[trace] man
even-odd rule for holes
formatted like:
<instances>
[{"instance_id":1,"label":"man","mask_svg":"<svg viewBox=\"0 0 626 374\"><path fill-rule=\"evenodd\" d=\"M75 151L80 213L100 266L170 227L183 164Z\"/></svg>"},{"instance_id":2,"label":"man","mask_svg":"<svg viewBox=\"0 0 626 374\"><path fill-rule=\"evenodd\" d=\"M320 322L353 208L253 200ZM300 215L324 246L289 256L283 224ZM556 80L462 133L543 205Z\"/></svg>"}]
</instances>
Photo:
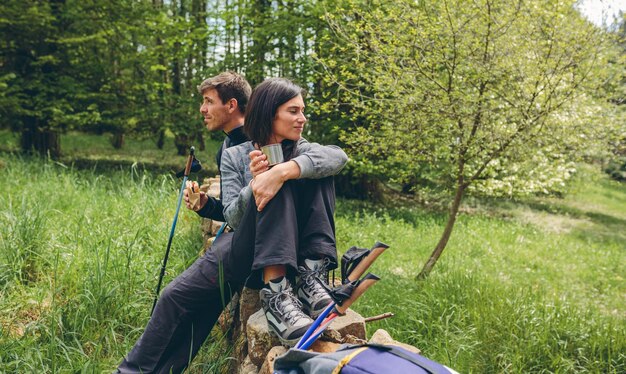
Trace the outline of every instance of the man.
<instances>
[{"instance_id":1,"label":"man","mask_svg":"<svg viewBox=\"0 0 626 374\"><path fill-rule=\"evenodd\" d=\"M240 75L230 72L226 72L206 80L198 87L203 99L200 111L203 116L206 128L210 131L225 131L227 137L216 155L216 162L219 172L221 165L221 158L223 149L240 144L248 140L243 131L243 125L246 105L251 93L250 85ZM212 198L200 191L200 204L197 212L200 216L218 221L224 222L223 207L220 199ZM184 195L187 208L192 209L188 196L188 192L186 188ZM197 187L197 182L187 182L193 184Z\"/></svg>"},{"instance_id":2,"label":"man","mask_svg":"<svg viewBox=\"0 0 626 374\"><path fill-rule=\"evenodd\" d=\"M163 291L143 334L119 366L117 373L181 373L197 353L200 347L206 339L223 309L230 299L232 292L239 284L220 283L217 276L222 262L223 252L230 249L230 234L224 234L214 244L214 249L209 251L169 284ZM216 156L218 171L221 166L222 151L226 148L248 141L242 130L246 106L251 93L251 87L243 77L233 72L225 72L206 80L198 87L203 99L200 111L204 118L204 124L209 131L223 131L228 135ZM201 192L200 204L196 212L201 216L224 222L223 206L219 199L212 198ZM185 190L185 200L187 207L192 208Z\"/></svg>"}]
</instances>

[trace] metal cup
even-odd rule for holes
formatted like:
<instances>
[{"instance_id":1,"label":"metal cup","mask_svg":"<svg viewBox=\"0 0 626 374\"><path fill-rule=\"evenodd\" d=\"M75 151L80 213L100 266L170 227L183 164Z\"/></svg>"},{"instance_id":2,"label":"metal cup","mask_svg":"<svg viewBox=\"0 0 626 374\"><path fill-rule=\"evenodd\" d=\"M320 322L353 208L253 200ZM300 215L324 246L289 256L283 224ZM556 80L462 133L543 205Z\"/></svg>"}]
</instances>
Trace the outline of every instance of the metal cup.
<instances>
[{"instance_id":1,"label":"metal cup","mask_svg":"<svg viewBox=\"0 0 626 374\"><path fill-rule=\"evenodd\" d=\"M267 156L268 166L270 167L284 161L284 155L283 157L282 147L280 143L276 143L261 147L261 152Z\"/></svg>"}]
</instances>

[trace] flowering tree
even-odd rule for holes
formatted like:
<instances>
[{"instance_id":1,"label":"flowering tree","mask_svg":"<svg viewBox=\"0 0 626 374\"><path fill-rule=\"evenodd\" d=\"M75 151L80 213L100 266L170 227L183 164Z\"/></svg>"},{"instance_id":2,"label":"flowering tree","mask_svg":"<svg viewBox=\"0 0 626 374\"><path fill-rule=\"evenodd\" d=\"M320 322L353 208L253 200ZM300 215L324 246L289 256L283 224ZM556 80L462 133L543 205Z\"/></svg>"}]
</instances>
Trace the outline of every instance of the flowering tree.
<instances>
[{"instance_id":1,"label":"flowering tree","mask_svg":"<svg viewBox=\"0 0 626 374\"><path fill-rule=\"evenodd\" d=\"M328 99L327 111L341 105L356 125L343 130L341 138L349 147L356 168L422 191L434 191L452 196L446 227L431 256L420 273L420 277L428 275L445 248L452 231L463 196L469 191L497 194L541 191L566 179L571 171L570 161L601 128L588 122L594 113L591 97L585 94L594 85L595 69L601 63L602 49L601 31L584 20L573 7L574 1L521 1L474 0L414 1L405 0L391 3L383 1L347 1L329 12L327 18L338 39L320 60L326 68L326 81L339 87Z\"/></svg>"}]
</instances>

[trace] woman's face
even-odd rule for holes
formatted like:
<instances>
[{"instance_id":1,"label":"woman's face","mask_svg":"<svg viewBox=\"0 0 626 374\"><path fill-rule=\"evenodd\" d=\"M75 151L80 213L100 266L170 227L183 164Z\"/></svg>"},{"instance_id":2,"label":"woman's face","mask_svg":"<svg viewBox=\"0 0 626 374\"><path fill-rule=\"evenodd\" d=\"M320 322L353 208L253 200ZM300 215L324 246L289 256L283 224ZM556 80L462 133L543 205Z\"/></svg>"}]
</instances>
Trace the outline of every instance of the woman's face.
<instances>
[{"instance_id":1,"label":"woman's face","mask_svg":"<svg viewBox=\"0 0 626 374\"><path fill-rule=\"evenodd\" d=\"M276 114L272 124L272 135L270 139L270 144L281 142L286 139L296 141L300 139L305 124L307 120L304 114L304 108L305 108L302 96L299 95L286 102L277 108Z\"/></svg>"}]
</instances>

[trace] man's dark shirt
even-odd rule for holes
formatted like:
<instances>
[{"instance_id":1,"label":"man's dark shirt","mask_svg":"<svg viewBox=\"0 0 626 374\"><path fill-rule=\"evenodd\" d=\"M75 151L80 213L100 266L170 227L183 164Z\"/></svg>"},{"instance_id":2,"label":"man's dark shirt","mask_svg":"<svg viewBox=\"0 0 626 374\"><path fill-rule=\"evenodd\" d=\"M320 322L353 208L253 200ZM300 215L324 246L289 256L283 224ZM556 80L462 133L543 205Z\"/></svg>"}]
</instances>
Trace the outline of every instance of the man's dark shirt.
<instances>
[{"instance_id":1,"label":"man's dark shirt","mask_svg":"<svg viewBox=\"0 0 626 374\"><path fill-rule=\"evenodd\" d=\"M229 133L218 151L216 155L216 163L219 171L221 174L221 158L223 149L238 145L249 140L243 132L243 126L240 126ZM203 208L196 212L202 217L218 221L224 222L225 220L223 213L223 206L220 199L209 197L209 199ZM220 182L220 198L221 196L221 180Z\"/></svg>"}]
</instances>

